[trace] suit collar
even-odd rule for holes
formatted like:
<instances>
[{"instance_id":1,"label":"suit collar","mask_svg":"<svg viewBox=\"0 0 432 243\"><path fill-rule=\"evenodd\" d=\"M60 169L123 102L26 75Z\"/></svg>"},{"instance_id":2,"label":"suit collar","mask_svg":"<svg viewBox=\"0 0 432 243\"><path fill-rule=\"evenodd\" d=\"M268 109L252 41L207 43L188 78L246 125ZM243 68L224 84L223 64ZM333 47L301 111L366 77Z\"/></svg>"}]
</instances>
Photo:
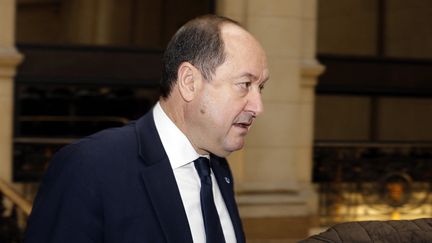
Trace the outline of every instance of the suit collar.
<instances>
[{"instance_id":1,"label":"suit collar","mask_svg":"<svg viewBox=\"0 0 432 243\"><path fill-rule=\"evenodd\" d=\"M142 178L153 207L165 236L166 241L170 243L192 242L192 237L187 218L175 178L174 174L156 129L153 117L152 112L149 112L137 121L136 126L136 131L139 149L139 154L145 166L142 172Z\"/></svg>"},{"instance_id":2,"label":"suit collar","mask_svg":"<svg viewBox=\"0 0 432 243\"><path fill-rule=\"evenodd\" d=\"M151 165L159 162L168 158L166 154L159 136L154 122L153 115L152 111L148 111L147 114L140 118L136 123L136 128L135 126L136 131L138 146L139 152L138 150L139 155L143 160L146 165Z\"/></svg>"}]
</instances>

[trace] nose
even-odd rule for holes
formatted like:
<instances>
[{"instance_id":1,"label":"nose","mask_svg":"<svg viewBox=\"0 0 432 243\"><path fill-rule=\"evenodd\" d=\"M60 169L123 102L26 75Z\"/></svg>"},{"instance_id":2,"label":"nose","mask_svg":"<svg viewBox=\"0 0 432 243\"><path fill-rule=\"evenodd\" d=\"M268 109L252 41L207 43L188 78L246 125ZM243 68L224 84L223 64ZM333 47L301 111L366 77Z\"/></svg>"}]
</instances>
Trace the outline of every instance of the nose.
<instances>
[{"instance_id":1,"label":"nose","mask_svg":"<svg viewBox=\"0 0 432 243\"><path fill-rule=\"evenodd\" d=\"M256 116L260 115L264 110L262 99L262 96L259 90L257 91L250 92L250 96L248 101L247 110L250 111Z\"/></svg>"}]
</instances>

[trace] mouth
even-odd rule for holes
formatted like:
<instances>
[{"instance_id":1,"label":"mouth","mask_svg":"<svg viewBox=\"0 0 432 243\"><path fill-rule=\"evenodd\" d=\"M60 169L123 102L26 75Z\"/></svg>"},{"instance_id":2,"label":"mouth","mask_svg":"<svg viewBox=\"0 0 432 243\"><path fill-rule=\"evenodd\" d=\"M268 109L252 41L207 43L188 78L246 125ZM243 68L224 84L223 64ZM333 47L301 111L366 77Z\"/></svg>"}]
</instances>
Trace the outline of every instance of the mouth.
<instances>
[{"instance_id":1,"label":"mouth","mask_svg":"<svg viewBox=\"0 0 432 243\"><path fill-rule=\"evenodd\" d=\"M252 124L255 117L253 114L248 113L244 113L240 115L233 124L234 127L240 128L244 130L248 131Z\"/></svg>"},{"instance_id":2,"label":"mouth","mask_svg":"<svg viewBox=\"0 0 432 243\"><path fill-rule=\"evenodd\" d=\"M234 126L241 128L247 129L253 124L250 122L246 123L235 123Z\"/></svg>"}]
</instances>

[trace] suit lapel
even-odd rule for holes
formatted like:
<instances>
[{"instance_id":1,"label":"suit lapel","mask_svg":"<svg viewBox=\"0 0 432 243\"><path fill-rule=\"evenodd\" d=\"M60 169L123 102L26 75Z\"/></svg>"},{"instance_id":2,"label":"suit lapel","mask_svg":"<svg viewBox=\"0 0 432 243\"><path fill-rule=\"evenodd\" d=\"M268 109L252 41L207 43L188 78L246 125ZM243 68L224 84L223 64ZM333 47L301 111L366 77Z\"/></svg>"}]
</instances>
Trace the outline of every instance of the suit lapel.
<instances>
[{"instance_id":1,"label":"suit lapel","mask_svg":"<svg viewBox=\"0 0 432 243\"><path fill-rule=\"evenodd\" d=\"M192 242L192 237L187 218L172 168L161 142L155 126L152 111L150 111L143 117L137 121L136 129L139 146L139 154L146 166L143 170L142 174L142 178L153 207L165 236L167 242L173 243Z\"/></svg>"},{"instance_id":2,"label":"suit lapel","mask_svg":"<svg viewBox=\"0 0 432 243\"><path fill-rule=\"evenodd\" d=\"M243 229L234 197L233 184L233 179L228 165L225 159L218 157L214 155L211 155L211 159L212 167L214 173L219 187L232 221L236 237L238 243L244 243L245 241Z\"/></svg>"}]
</instances>

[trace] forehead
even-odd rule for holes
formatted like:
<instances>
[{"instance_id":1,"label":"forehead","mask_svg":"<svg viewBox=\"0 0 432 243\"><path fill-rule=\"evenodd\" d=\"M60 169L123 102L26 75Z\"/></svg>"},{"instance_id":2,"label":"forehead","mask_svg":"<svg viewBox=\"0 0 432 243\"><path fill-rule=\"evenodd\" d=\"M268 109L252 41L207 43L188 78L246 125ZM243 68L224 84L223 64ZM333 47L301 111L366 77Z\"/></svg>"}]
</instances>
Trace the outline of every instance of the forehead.
<instances>
[{"instance_id":1,"label":"forehead","mask_svg":"<svg viewBox=\"0 0 432 243\"><path fill-rule=\"evenodd\" d=\"M233 24L224 24L221 28L221 33L225 47L226 60L225 62L231 66L234 72L250 73L252 75L264 80L268 78L268 72L266 55L263 49L257 40L248 32L240 27Z\"/></svg>"}]
</instances>

